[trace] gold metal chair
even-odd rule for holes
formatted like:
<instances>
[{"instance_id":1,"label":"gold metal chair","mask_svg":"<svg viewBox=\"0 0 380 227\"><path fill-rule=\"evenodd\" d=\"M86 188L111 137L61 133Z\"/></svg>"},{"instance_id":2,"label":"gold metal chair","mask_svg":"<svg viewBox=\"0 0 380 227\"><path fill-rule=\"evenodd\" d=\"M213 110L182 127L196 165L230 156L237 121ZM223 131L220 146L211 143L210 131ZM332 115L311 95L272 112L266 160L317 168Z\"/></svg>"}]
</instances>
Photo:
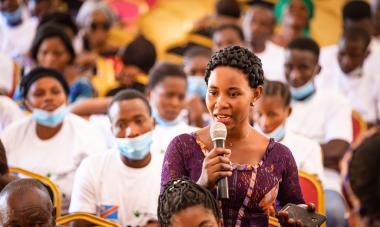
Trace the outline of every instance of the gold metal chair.
<instances>
[{"instance_id":1,"label":"gold metal chair","mask_svg":"<svg viewBox=\"0 0 380 227\"><path fill-rule=\"evenodd\" d=\"M100 217L90 214L82 212L78 212L78 213L69 214L69 215L62 216L56 219L57 226L58 225L66 225L73 221L76 221L81 220L89 222L97 226L108 227L121 227L120 225L104 219Z\"/></svg>"}]
</instances>

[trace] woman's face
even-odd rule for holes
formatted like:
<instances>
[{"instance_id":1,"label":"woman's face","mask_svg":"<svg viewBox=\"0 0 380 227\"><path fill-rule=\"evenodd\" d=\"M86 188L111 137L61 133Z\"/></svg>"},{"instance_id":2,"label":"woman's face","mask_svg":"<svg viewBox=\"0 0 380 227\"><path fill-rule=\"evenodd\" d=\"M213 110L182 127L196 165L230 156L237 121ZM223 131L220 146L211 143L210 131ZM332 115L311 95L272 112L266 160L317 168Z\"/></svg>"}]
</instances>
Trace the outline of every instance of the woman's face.
<instances>
[{"instance_id":1,"label":"woman's face","mask_svg":"<svg viewBox=\"0 0 380 227\"><path fill-rule=\"evenodd\" d=\"M208 110L214 121L220 122L226 125L227 129L235 128L249 122L250 103L255 102L260 95L262 89L260 85L257 89L250 88L247 77L241 70L227 66L219 66L211 72L208 82L208 92L206 98L206 103Z\"/></svg>"},{"instance_id":2,"label":"woman's face","mask_svg":"<svg viewBox=\"0 0 380 227\"><path fill-rule=\"evenodd\" d=\"M67 98L65 91L61 84L55 78L49 77L42 77L34 82L29 89L27 96L26 103L31 110L36 108L51 112L55 110L62 105L66 104Z\"/></svg>"},{"instance_id":3,"label":"woman's face","mask_svg":"<svg viewBox=\"0 0 380 227\"><path fill-rule=\"evenodd\" d=\"M258 124L260 128L264 133L268 134L274 131L278 127L286 122L286 120L290 113L290 106L285 106L283 100L278 96L267 96L261 98L255 103L253 116L255 124Z\"/></svg>"},{"instance_id":4,"label":"woman's face","mask_svg":"<svg viewBox=\"0 0 380 227\"><path fill-rule=\"evenodd\" d=\"M56 37L53 37L43 40L38 50L37 55L37 62L39 66L50 68L54 69L58 71L63 72L65 68L69 65L71 58L69 51L66 48L63 42L60 38Z\"/></svg>"},{"instance_id":5,"label":"woman's face","mask_svg":"<svg viewBox=\"0 0 380 227\"><path fill-rule=\"evenodd\" d=\"M106 44L107 37L111 26L110 22L109 22L107 17L104 12L100 11L94 11L89 17L86 22L85 27L86 36L89 42L91 48L100 48Z\"/></svg>"},{"instance_id":6,"label":"woman's face","mask_svg":"<svg viewBox=\"0 0 380 227\"><path fill-rule=\"evenodd\" d=\"M167 121L172 121L176 119L184 107L185 103L186 91L186 80L182 78L174 77L166 77L163 81L158 84L151 92L150 99L152 103L152 107L156 109L159 113L160 117Z\"/></svg>"},{"instance_id":7,"label":"woman's face","mask_svg":"<svg viewBox=\"0 0 380 227\"><path fill-rule=\"evenodd\" d=\"M220 226L220 224L211 210L204 207L200 205L195 205L197 206L192 206L185 209L175 214L171 217L170 226L175 227L186 227L190 226L199 227L216 227Z\"/></svg>"}]
</instances>

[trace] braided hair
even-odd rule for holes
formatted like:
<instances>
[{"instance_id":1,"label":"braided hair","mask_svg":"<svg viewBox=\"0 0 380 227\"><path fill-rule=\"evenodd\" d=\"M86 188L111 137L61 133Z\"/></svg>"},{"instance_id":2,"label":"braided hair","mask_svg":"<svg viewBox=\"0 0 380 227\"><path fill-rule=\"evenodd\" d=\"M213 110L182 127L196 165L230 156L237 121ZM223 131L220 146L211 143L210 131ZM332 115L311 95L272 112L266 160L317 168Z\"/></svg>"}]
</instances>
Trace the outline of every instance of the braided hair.
<instances>
[{"instance_id":1,"label":"braided hair","mask_svg":"<svg viewBox=\"0 0 380 227\"><path fill-rule=\"evenodd\" d=\"M160 223L162 227L170 226L170 222L172 217L177 213L189 207L200 205L212 211L217 221L220 219L217 203L214 197L210 191L191 181L181 178L183 179L178 179L169 181L165 186L162 193L159 198L158 212L158 218Z\"/></svg>"},{"instance_id":2,"label":"braided hair","mask_svg":"<svg viewBox=\"0 0 380 227\"><path fill-rule=\"evenodd\" d=\"M228 66L242 71L247 77L249 84L251 88L256 88L261 85L263 85L264 79L262 65L261 60L253 53L247 49L243 47L237 46L232 46L225 48L218 51L213 55L207 66L205 73L205 80L207 85L212 70L213 70L219 66Z\"/></svg>"},{"instance_id":3,"label":"braided hair","mask_svg":"<svg viewBox=\"0 0 380 227\"><path fill-rule=\"evenodd\" d=\"M263 90L262 97L273 97L273 96L281 98L285 107L286 107L290 106L291 98L291 93L289 88L288 85L285 84L279 81L272 81L266 80L264 84Z\"/></svg>"}]
</instances>

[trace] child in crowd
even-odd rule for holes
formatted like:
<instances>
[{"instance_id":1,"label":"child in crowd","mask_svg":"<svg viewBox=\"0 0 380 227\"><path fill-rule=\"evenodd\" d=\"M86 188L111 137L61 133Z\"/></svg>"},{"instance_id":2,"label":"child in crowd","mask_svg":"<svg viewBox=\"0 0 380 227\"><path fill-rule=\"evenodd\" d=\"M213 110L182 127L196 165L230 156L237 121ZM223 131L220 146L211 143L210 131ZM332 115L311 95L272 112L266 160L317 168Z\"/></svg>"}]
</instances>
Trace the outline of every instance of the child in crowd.
<instances>
[{"instance_id":1,"label":"child in crowd","mask_svg":"<svg viewBox=\"0 0 380 227\"><path fill-rule=\"evenodd\" d=\"M203 226L216 227L221 226L220 219L220 215L217 203L214 197L209 190L204 188L197 184L189 180L181 179L176 179L168 182L163 189L163 191L159 199L158 215L159 221L162 227L166 227L170 226L174 227L187 226Z\"/></svg>"},{"instance_id":2,"label":"child in crowd","mask_svg":"<svg viewBox=\"0 0 380 227\"><path fill-rule=\"evenodd\" d=\"M339 163L352 141L352 124L351 120L352 110L348 101L338 93L324 91L315 88L314 81L314 77L320 72L321 68L319 64L319 46L315 41L309 38L297 38L288 45L286 52L285 65L285 76L290 87L292 99L292 113L287 121L287 128L293 131L316 141L321 144L324 159L325 173L325 197L326 201L335 201L330 203L326 203L327 217L327 226L343 226L345 207L340 195L341 183L339 172Z\"/></svg>"},{"instance_id":3,"label":"child in crowd","mask_svg":"<svg viewBox=\"0 0 380 227\"><path fill-rule=\"evenodd\" d=\"M108 115L110 119L116 147L97 155L91 156L84 160L78 170L75 177L73 193L70 209L70 213L77 212L84 212L98 215L106 219L113 221L124 226L143 226L150 221L157 220L156 214L158 198L160 190L160 177L162 162L162 156L159 152L152 149L153 137L154 121L149 103L142 93L131 89L128 89L117 94L113 99L108 110ZM86 226L85 221L77 221L73 226Z\"/></svg>"},{"instance_id":4,"label":"child in crowd","mask_svg":"<svg viewBox=\"0 0 380 227\"><path fill-rule=\"evenodd\" d=\"M208 62L211 57L212 53L210 50L202 47L193 47L188 50L185 54L184 59L184 72L186 73L187 77L186 108L188 112L188 118L189 124L194 126L201 127L208 123L209 118L206 112L207 112L204 102L207 92L207 86L204 80L204 73Z\"/></svg>"},{"instance_id":5,"label":"child in crowd","mask_svg":"<svg viewBox=\"0 0 380 227\"><path fill-rule=\"evenodd\" d=\"M157 65L151 70L147 87L147 95L149 98L150 103L152 107L152 111L156 124L154 135L154 141L158 141L160 142L154 145L159 145L159 149L162 153L166 151L167 146L174 137L182 133L188 133L195 130L196 128L189 126L184 118L183 111L185 107L185 103L187 80L186 75L179 65L166 62L162 62Z\"/></svg>"},{"instance_id":6,"label":"child in crowd","mask_svg":"<svg viewBox=\"0 0 380 227\"><path fill-rule=\"evenodd\" d=\"M345 30L342 35L338 44L338 48L337 59L339 64L335 68L332 74L326 75L318 81L318 86L323 87L330 87L343 93L349 100L354 110L358 111L370 127L377 124L380 118L380 78L378 77L378 73L370 72L367 67L363 67L370 52L369 45L371 38L367 31L361 28L351 27Z\"/></svg>"},{"instance_id":7,"label":"child in crowd","mask_svg":"<svg viewBox=\"0 0 380 227\"><path fill-rule=\"evenodd\" d=\"M254 104L254 120L256 128L263 133L288 147L291 151L297 164L298 169L300 169L308 173L317 175L319 179L323 180L323 169L321 148L318 143L306 137L297 134L286 129L286 120L291 115L292 109L290 105L291 97L289 88L281 82L275 81L265 81L263 91L261 98Z\"/></svg>"},{"instance_id":8,"label":"child in crowd","mask_svg":"<svg viewBox=\"0 0 380 227\"><path fill-rule=\"evenodd\" d=\"M284 49L270 41L274 32L275 23L275 17L273 9L273 5L259 1L256 3L248 10L243 18L243 22L242 26L245 38L246 43L248 48L253 52L261 59L263 67L264 73L265 78L269 80L274 80L285 81L283 75ZM272 64L275 62L277 64Z\"/></svg>"},{"instance_id":9,"label":"child in crowd","mask_svg":"<svg viewBox=\"0 0 380 227\"><path fill-rule=\"evenodd\" d=\"M7 127L0 136L7 153L8 164L12 167L19 167L48 177L57 184L62 193L63 199L63 211L68 209L72 189L74 174L81 161L89 154L103 151L106 147L104 140L90 124L81 118L69 112L67 108L69 90L69 86L61 73L55 70L37 67L23 78L22 85L22 94L25 104L32 112L31 116L25 118Z\"/></svg>"},{"instance_id":10,"label":"child in crowd","mask_svg":"<svg viewBox=\"0 0 380 227\"><path fill-rule=\"evenodd\" d=\"M231 46L237 45L238 46L244 46L244 35L242 30L238 25L234 24L225 24L216 28L213 32L212 41L213 39L213 44L212 48L213 52L215 52L226 47Z\"/></svg>"}]
</instances>

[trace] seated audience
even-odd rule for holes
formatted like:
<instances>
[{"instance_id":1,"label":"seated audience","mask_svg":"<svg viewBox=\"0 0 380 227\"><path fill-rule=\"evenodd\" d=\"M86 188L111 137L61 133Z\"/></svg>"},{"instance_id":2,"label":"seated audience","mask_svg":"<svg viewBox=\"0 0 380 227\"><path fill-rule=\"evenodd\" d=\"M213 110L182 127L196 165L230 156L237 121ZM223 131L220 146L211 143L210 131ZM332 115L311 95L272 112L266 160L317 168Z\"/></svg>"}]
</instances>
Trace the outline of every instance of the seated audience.
<instances>
[{"instance_id":1,"label":"seated audience","mask_svg":"<svg viewBox=\"0 0 380 227\"><path fill-rule=\"evenodd\" d=\"M320 72L321 68L319 64L319 46L315 41L309 38L297 38L288 45L286 52L285 65L285 76L290 87L292 99L292 113L287 121L287 128L297 133L316 141L321 145L324 159L323 161L325 168L324 172L325 200L330 202L326 203L327 217L327 226L344 226L344 219L345 207L340 194L342 184L339 173L339 163L352 141L352 123L351 118L352 110L348 101L337 92L330 91L324 91L321 89L316 89L314 83L314 77Z\"/></svg>"},{"instance_id":2,"label":"seated audience","mask_svg":"<svg viewBox=\"0 0 380 227\"><path fill-rule=\"evenodd\" d=\"M349 27L343 33L338 44L338 51L337 56L338 64L330 74L324 74L318 81L318 86L324 88L330 87L331 88L339 91L348 98L354 110L358 111L370 127L378 123L380 118L380 83L379 72L375 73L367 70L369 69L364 66L370 52L369 45L371 37L366 30L355 27Z\"/></svg>"},{"instance_id":3,"label":"seated audience","mask_svg":"<svg viewBox=\"0 0 380 227\"><path fill-rule=\"evenodd\" d=\"M160 147L156 148L164 153L171 140L179 134L193 131L197 128L188 125L182 113L185 107L185 103L187 80L186 75L179 65L167 62L162 62L153 67L150 73L147 88L147 95L149 98L150 103L152 107L152 114L156 123L156 127L154 133L154 141L158 141L160 142L154 144Z\"/></svg>"},{"instance_id":4,"label":"seated audience","mask_svg":"<svg viewBox=\"0 0 380 227\"><path fill-rule=\"evenodd\" d=\"M0 133L9 125L18 120L23 119L24 115L19 107L13 100L6 96L0 95Z\"/></svg>"},{"instance_id":5,"label":"seated audience","mask_svg":"<svg viewBox=\"0 0 380 227\"><path fill-rule=\"evenodd\" d=\"M8 162L11 167L19 167L48 177L59 186L63 197L63 210L67 209L71 195L73 180L75 172L81 161L89 154L104 151L106 148L104 140L90 124L79 117L68 112L67 106L68 100L69 86L61 73L55 70L37 67L24 77L22 83L22 94L25 104L32 112L31 116L27 117L20 121L13 124L5 129L1 135L1 139L7 152L7 156Z\"/></svg>"},{"instance_id":6,"label":"seated audience","mask_svg":"<svg viewBox=\"0 0 380 227\"><path fill-rule=\"evenodd\" d=\"M9 173L9 169L6 156L6 152L2 142L0 141L0 192L2 191L4 187L12 181L16 179L18 178L14 176L13 176Z\"/></svg>"},{"instance_id":7,"label":"seated audience","mask_svg":"<svg viewBox=\"0 0 380 227\"><path fill-rule=\"evenodd\" d=\"M151 109L148 102L142 93L131 89L128 89L117 94L113 99L108 109L108 113L112 126L112 130L116 144L116 147L101 154L90 156L82 162L75 176L74 186L70 209L70 213L79 212L85 212L98 215L104 218L115 222L124 226L143 226L150 221L157 220L156 214L158 198L160 190L160 177L162 162L162 155L157 151L152 149L154 122ZM73 226L86 226L85 222L78 222Z\"/></svg>"},{"instance_id":8,"label":"seated audience","mask_svg":"<svg viewBox=\"0 0 380 227\"><path fill-rule=\"evenodd\" d=\"M380 164L380 154L379 150L380 144L380 134L377 133L364 141L361 145L354 150L349 166L349 179L351 188L359 200L361 208L360 212L363 220L360 226L372 227L376 227L380 226L380 194L379 190L380 184L380 176L378 173L378 168Z\"/></svg>"},{"instance_id":9,"label":"seated audience","mask_svg":"<svg viewBox=\"0 0 380 227\"><path fill-rule=\"evenodd\" d=\"M246 13L243 19L242 26L245 38L246 43L248 48L253 52L261 59L263 67L265 79L272 80L286 81L283 77L283 72L284 52L283 48L277 45L270 41L274 32L275 22L275 17L272 5L266 3L258 2L251 7ZM272 64L275 62L277 64Z\"/></svg>"},{"instance_id":10,"label":"seated audience","mask_svg":"<svg viewBox=\"0 0 380 227\"><path fill-rule=\"evenodd\" d=\"M244 46L244 35L242 30L238 25L234 24L225 24L216 28L213 32L213 34L212 38L213 42L212 51L215 52L219 50L227 47L236 45L239 46Z\"/></svg>"},{"instance_id":11,"label":"seated audience","mask_svg":"<svg viewBox=\"0 0 380 227\"><path fill-rule=\"evenodd\" d=\"M27 10L25 6L22 1L13 0L11 1L3 1L0 5L0 52L5 54L15 60L22 62L24 55L26 55L30 48L33 38L35 34L38 21L34 19L29 17Z\"/></svg>"},{"instance_id":12,"label":"seated audience","mask_svg":"<svg viewBox=\"0 0 380 227\"><path fill-rule=\"evenodd\" d=\"M155 63L157 58L157 54L154 45L148 40L143 36L139 36L130 43L123 49L120 57L122 62L121 67L117 73L116 79L119 83L119 87L113 89L107 92L107 96L113 96L118 92L124 89L130 88L135 89L143 93L145 92L145 86L148 80L147 75Z\"/></svg>"},{"instance_id":13,"label":"seated audience","mask_svg":"<svg viewBox=\"0 0 380 227\"><path fill-rule=\"evenodd\" d=\"M0 95L6 95L10 97L12 97L13 96L17 86L19 82L20 75L19 74L19 68L17 64L8 56L6 54L0 53L0 70L1 74L0 79Z\"/></svg>"},{"instance_id":14,"label":"seated audience","mask_svg":"<svg viewBox=\"0 0 380 227\"><path fill-rule=\"evenodd\" d=\"M19 226L21 227L34 226L55 227L56 214L49 193L43 184L33 179L19 179L8 184L0 193L0 226Z\"/></svg>"},{"instance_id":15,"label":"seated audience","mask_svg":"<svg viewBox=\"0 0 380 227\"><path fill-rule=\"evenodd\" d=\"M195 226L200 226L217 227L221 226L221 219L217 202L209 190L189 180L181 179L176 179L168 182L164 187L162 193L159 198L158 214L158 218L161 226L164 227Z\"/></svg>"},{"instance_id":16,"label":"seated audience","mask_svg":"<svg viewBox=\"0 0 380 227\"><path fill-rule=\"evenodd\" d=\"M315 174L321 181L323 178L323 168L321 148L317 142L286 129L286 121L293 111L290 105L291 97L289 88L281 82L277 81L266 81L264 84L262 96L254 105L254 113L253 115L256 129L268 137L273 138L278 142L282 143L290 149L297 164L298 169L302 170L310 174Z\"/></svg>"}]
</instances>

